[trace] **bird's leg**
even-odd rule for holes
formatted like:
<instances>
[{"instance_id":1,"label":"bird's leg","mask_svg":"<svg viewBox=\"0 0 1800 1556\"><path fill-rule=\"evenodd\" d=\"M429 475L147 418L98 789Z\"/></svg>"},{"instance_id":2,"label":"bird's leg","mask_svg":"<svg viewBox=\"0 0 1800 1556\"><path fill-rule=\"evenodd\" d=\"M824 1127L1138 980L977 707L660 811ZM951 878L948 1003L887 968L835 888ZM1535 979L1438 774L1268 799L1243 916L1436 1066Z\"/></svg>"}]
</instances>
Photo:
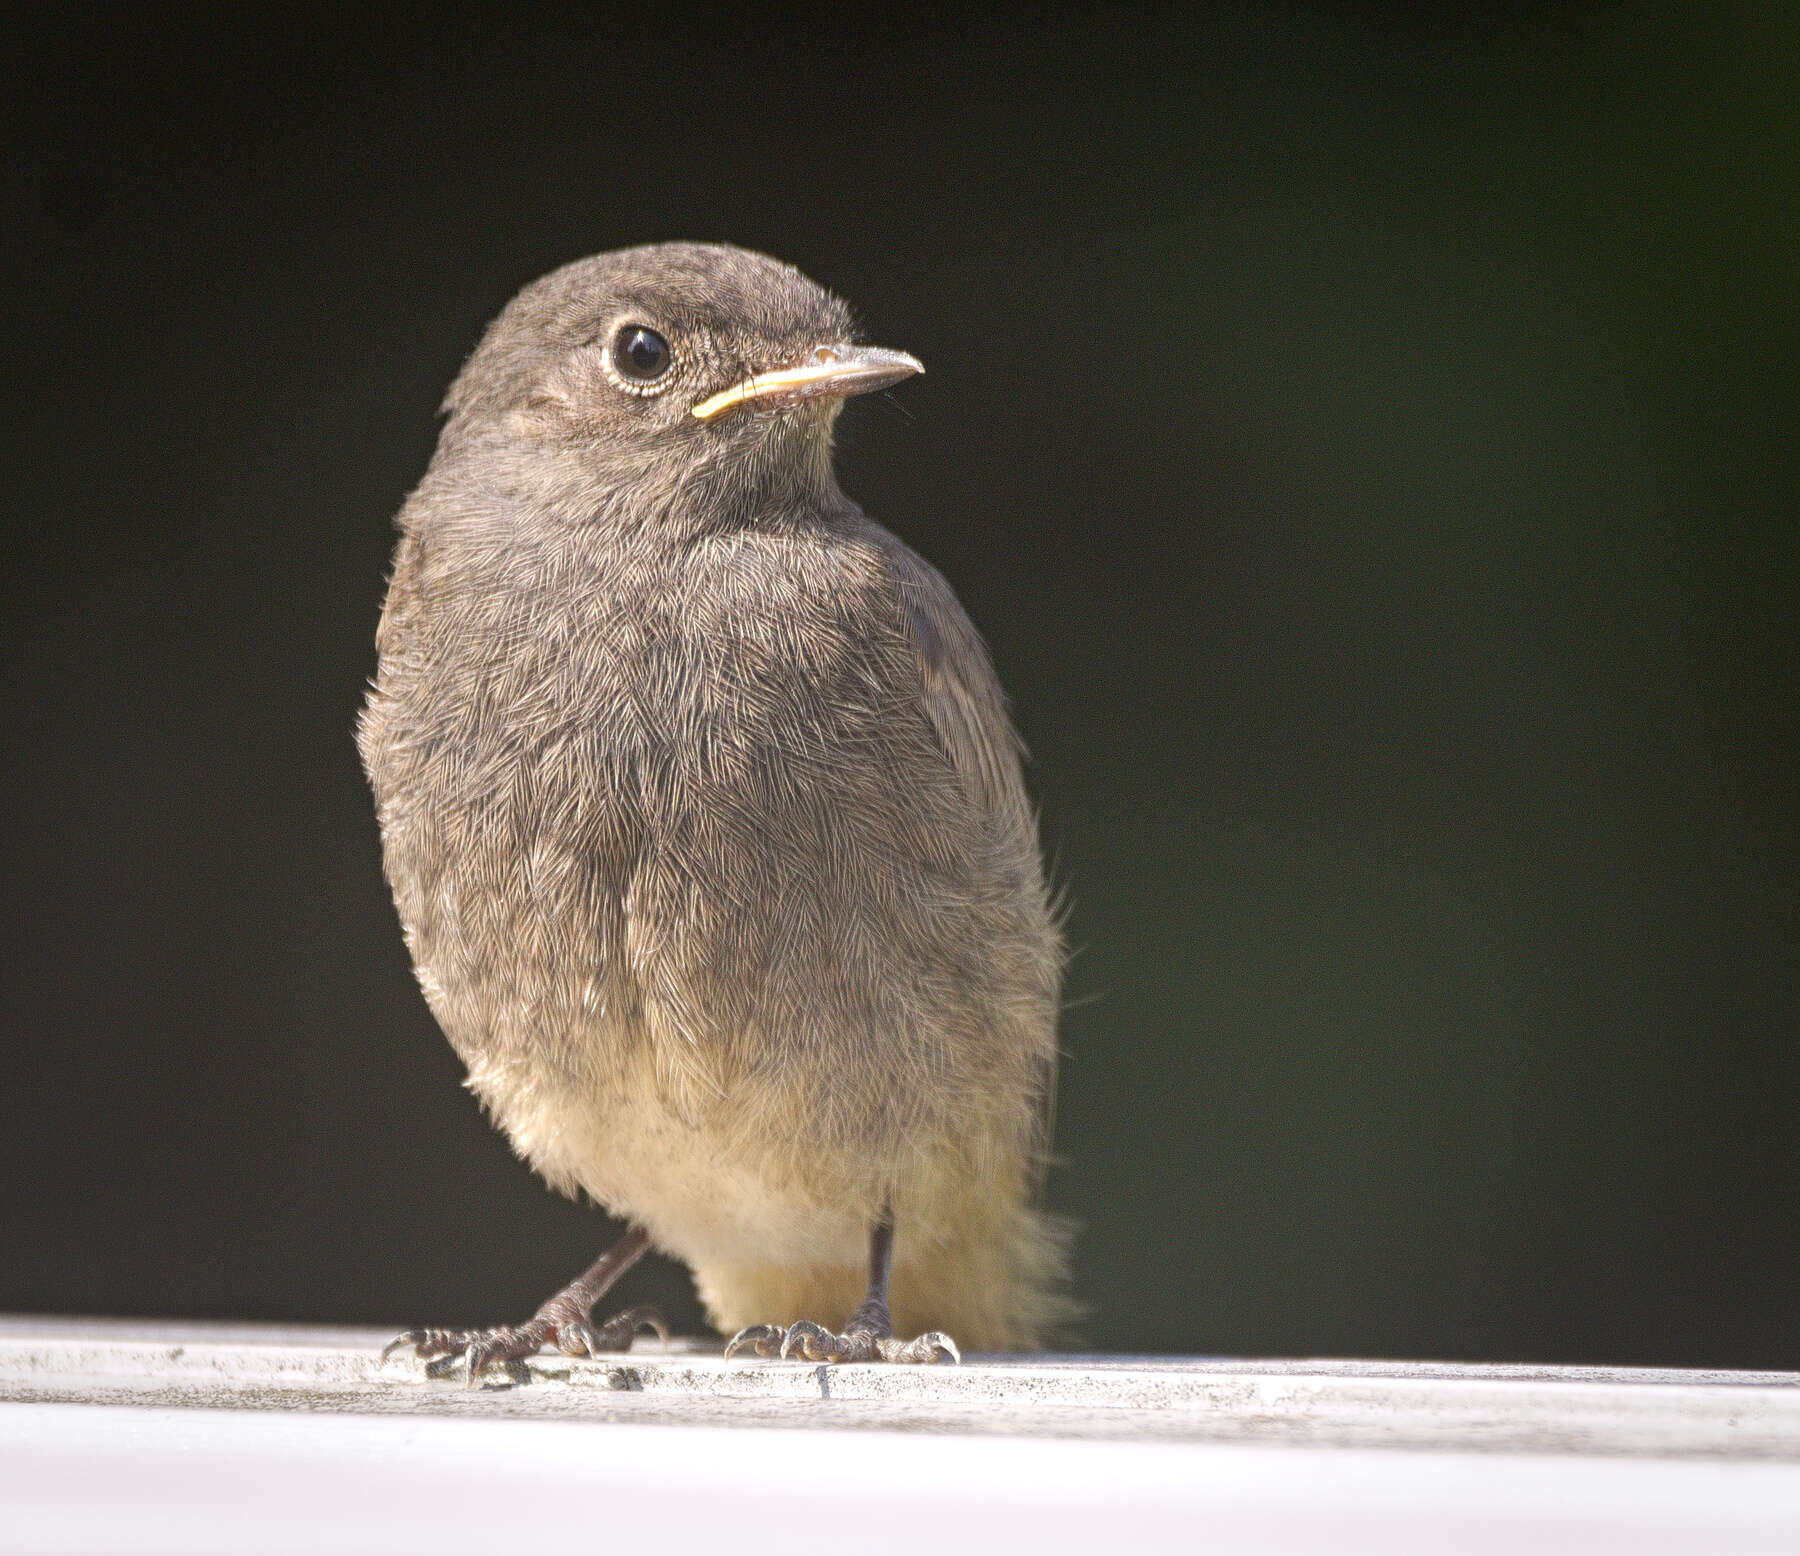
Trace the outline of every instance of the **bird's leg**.
<instances>
[{"instance_id":1,"label":"bird's leg","mask_svg":"<svg viewBox=\"0 0 1800 1556\"><path fill-rule=\"evenodd\" d=\"M576 1356L629 1349L639 1329L653 1329L667 1342L668 1330L660 1314L650 1307L628 1309L595 1328L591 1316L595 1304L646 1251L649 1237L642 1229L632 1228L578 1277L544 1303L524 1324L476 1329L413 1329L400 1335L383 1351L383 1358L397 1348L410 1345L421 1358L446 1359L450 1368L458 1356L466 1359L468 1381L471 1385L490 1363L512 1364L538 1352L546 1343L554 1342L563 1353Z\"/></svg>"},{"instance_id":2,"label":"bird's leg","mask_svg":"<svg viewBox=\"0 0 1800 1556\"><path fill-rule=\"evenodd\" d=\"M796 1358L818 1362L863 1362L876 1360L905 1363L929 1363L945 1359L960 1363L960 1353L952 1338L935 1330L908 1341L895 1340L887 1299L892 1260L894 1230L891 1214L884 1214L872 1229L870 1243L870 1281L867 1296L849 1318L841 1335L805 1319L788 1326L756 1325L741 1330L725 1347L727 1360L744 1348L764 1357Z\"/></svg>"}]
</instances>

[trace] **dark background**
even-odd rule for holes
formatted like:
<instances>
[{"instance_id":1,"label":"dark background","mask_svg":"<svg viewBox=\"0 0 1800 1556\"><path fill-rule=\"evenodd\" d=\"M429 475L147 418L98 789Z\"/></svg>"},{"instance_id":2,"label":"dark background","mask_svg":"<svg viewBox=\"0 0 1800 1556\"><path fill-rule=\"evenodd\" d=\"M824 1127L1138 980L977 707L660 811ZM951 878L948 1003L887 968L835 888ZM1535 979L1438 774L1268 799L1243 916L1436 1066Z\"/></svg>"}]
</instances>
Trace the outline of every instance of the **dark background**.
<instances>
[{"instance_id":1,"label":"dark background","mask_svg":"<svg viewBox=\"0 0 1800 1556\"><path fill-rule=\"evenodd\" d=\"M1730 6L1684 22L1569 5L1446 20L1421 9L1231 6L1176 27L1109 13L1085 30L940 35L823 6L780 25L573 10L541 26L423 7L409 20L58 10L16 38L11 349L1 387L12 525L3 579L6 1128L0 1134L0 1309L399 1323L518 1319L597 1251L609 1229L543 1190L482 1119L411 981L352 744L397 505L431 454L437 400L485 322L524 281L578 254L659 237L726 238L779 253L856 302L875 340L919 353L930 375L844 418L844 484L955 581L1015 693L1048 848L1072 894L1073 965L1053 1202L1083 1221L1077 1281L1104 1349L1799 1366L1795 726L1800 248L1800 32ZM698 1323L685 1274L663 1265L628 1283Z\"/></svg>"}]
</instances>

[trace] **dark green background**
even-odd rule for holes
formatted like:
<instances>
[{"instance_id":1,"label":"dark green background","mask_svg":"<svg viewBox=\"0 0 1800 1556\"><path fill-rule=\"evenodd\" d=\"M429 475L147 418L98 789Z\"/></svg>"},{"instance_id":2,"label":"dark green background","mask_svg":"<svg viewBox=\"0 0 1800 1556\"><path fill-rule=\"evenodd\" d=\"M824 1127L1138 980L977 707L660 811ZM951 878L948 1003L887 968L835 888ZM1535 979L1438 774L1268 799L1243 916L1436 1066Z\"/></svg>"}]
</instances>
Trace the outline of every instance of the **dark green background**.
<instances>
[{"instance_id":1,"label":"dark green background","mask_svg":"<svg viewBox=\"0 0 1800 1556\"><path fill-rule=\"evenodd\" d=\"M1176 26L1115 12L1076 31L924 35L914 12L880 25L823 7L774 28L572 10L540 26L424 8L409 24L60 10L23 37L12 160L25 177L2 412L13 532L5 571L4 1030L9 1124L0 1136L0 1308L399 1322L516 1319L596 1252L607 1228L542 1190L482 1120L410 979L351 742L397 504L430 457L437 399L486 320L523 281L580 253L660 237L727 238L786 256L857 303L874 340L918 352L930 375L844 418L844 484L955 581L1014 691L1049 849L1074 906L1055 1203L1083 1221L1077 1281L1104 1349L1799 1365L1795 729L1800 247L1800 31L1756 9L1708 8L1695 20L1573 6L1477 15L1373 7L1228 7ZM685 1275L663 1266L630 1281L696 1323Z\"/></svg>"}]
</instances>

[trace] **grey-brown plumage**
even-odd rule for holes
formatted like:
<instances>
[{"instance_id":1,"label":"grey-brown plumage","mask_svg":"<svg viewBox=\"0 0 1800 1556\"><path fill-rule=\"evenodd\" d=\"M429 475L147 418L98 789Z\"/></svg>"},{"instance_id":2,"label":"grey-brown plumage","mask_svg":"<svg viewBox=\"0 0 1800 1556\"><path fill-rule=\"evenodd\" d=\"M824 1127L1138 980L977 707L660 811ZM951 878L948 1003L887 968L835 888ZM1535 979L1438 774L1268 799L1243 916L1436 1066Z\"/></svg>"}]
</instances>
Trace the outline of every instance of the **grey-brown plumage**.
<instances>
[{"instance_id":1,"label":"grey-brown plumage","mask_svg":"<svg viewBox=\"0 0 1800 1556\"><path fill-rule=\"evenodd\" d=\"M498 316L449 393L439 449L407 504L359 741L378 803L387 869L422 988L483 1102L523 1156L559 1191L586 1193L692 1269L709 1316L724 1329L844 1318L892 1241L892 1310L902 1332L947 1331L974 1348L1034 1348L1064 1314L1061 1236L1036 1206L1054 1076L1060 950L1005 702L982 643L942 577L843 495L831 470L830 431L843 397L918 370L911 358L856 346L846 307L789 266L734 247L671 244L605 254L570 264L528 287ZM585 1310L637 1250L622 1246L528 1327L475 1334L431 1331L428 1350L469 1350L471 1367L554 1340L572 1350L625 1339L585 1329ZM860 1311L843 1336L810 1324L789 1349L816 1356L869 1353L887 1314Z\"/></svg>"}]
</instances>

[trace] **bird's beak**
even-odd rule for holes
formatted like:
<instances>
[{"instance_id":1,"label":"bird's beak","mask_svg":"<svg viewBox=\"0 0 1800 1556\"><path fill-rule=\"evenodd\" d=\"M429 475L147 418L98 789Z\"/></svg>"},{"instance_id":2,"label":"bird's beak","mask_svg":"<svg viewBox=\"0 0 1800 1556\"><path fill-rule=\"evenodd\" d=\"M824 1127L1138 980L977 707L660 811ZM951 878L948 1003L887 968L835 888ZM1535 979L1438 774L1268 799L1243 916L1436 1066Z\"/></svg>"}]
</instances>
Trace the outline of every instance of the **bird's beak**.
<instances>
[{"instance_id":1,"label":"bird's beak","mask_svg":"<svg viewBox=\"0 0 1800 1556\"><path fill-rule=\"evenodd\" d=\"M882 388L924 371L922 364L907 352L842 344L818 347L798 366L753 375L693 406L692 415L706 422L741 405L756 403L787 405L815 399L844 398Z\"/></svg>"}]
</instances>

